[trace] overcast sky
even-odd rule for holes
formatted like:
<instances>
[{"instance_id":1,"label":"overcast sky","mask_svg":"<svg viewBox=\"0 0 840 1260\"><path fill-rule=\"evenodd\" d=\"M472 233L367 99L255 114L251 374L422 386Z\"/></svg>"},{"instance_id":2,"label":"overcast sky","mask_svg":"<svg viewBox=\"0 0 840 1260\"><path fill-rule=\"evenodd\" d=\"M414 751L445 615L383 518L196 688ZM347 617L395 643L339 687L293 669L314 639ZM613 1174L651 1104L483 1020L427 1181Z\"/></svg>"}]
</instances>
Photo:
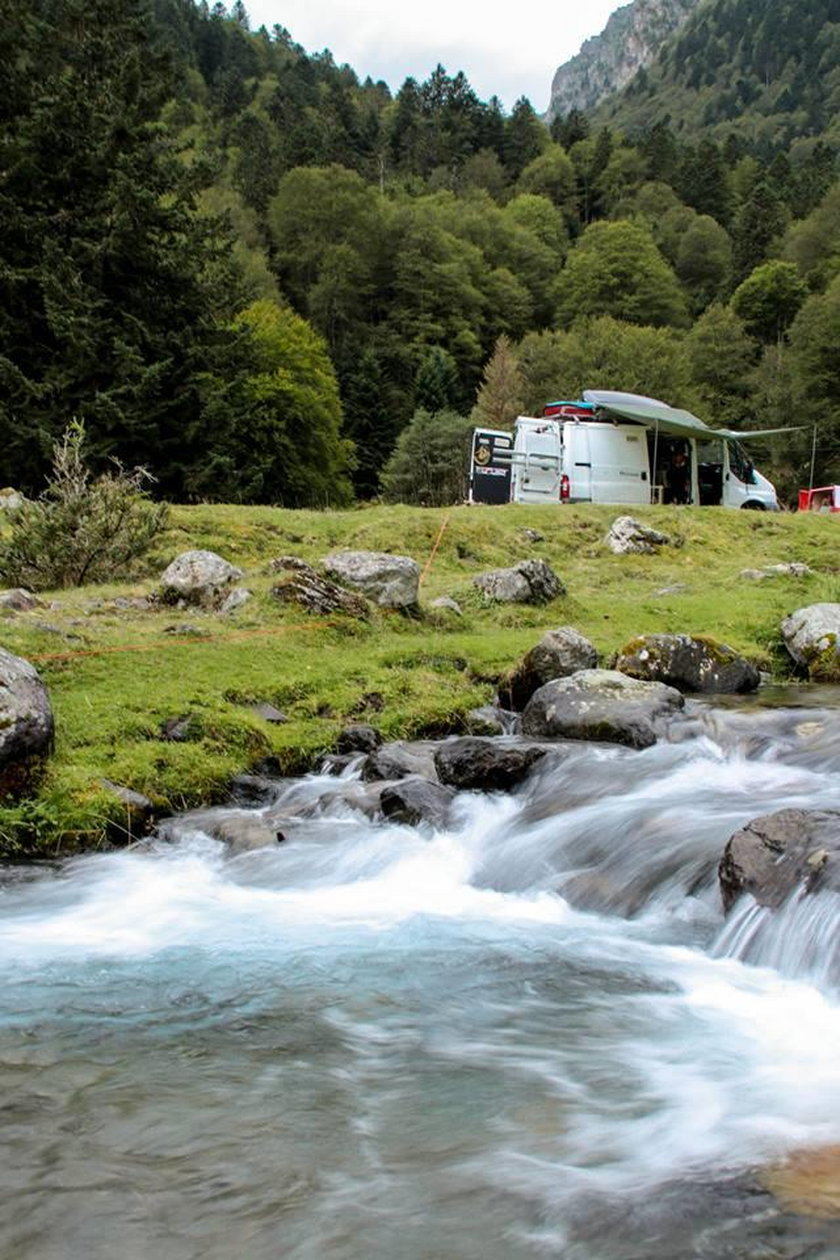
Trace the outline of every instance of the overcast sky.
<instances>
[{"instance_id":1,"label":"overcast sky","mask_svg":"<svg viewBox=\"0 0 840 1260\"><path fill-rule=\"evenodd\" d=\"M361 78L384 79L395 92L409 75L422 82L440 62L450 74L463 69L478 96L484 100L496 93L508 110L524 94L540 114L548 107L552 76L559 65L574 55L587 37L598 34L622 0L513 0L482 0L418 0L402 5L386 0L244 0L254 28L282 24L309 53L329 48L338 64L349 63Z\"/></svg>"}]
</instances>

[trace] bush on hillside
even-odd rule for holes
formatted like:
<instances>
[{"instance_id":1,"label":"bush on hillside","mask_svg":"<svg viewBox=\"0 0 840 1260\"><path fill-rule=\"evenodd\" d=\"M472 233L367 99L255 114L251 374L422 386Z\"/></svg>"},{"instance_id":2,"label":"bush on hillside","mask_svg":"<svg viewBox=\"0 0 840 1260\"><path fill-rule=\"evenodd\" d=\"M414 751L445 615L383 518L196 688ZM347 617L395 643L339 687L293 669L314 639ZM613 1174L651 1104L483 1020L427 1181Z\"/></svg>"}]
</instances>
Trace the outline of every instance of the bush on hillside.
<instances>
[{"instance_id":1,"label":"bush on hillside","mask_svg":"<svg viewBox=\"0 0 840 1260\"><path fill-rule=\"evenodd\" d=\"M82 423L74 420L54 447L52 472L43 495L9 512L12 533L0 545L0 576L7 584L37 591L125 577L134 561L145 553L168 522L168 505L152 502L143 485L151 478L143 468L127 472L116 460L113 471L94 478L84 459L85 430Z\"/></svg>"},{"instance_id":2,"label":"bush on hillside","mask_svg":"<svg viewBox=\"0 0 840 1260\"><path fill-rule=\"evenodd\" d=\"M470 434L473 426L470 419L452 411L429 412L421 409L417 411L399 437L396 446L383 471L381 481L386 501L425 506L442 506L464 501L467 493Z\"/></svg>"}]
</instances>

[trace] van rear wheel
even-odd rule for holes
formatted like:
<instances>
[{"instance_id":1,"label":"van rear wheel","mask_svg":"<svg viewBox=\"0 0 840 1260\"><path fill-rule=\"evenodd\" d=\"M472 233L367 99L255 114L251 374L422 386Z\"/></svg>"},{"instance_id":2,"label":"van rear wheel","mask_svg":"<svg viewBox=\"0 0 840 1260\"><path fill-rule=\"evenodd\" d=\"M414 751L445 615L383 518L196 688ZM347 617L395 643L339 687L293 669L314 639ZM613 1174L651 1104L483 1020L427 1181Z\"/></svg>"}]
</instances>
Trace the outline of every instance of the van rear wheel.
<instances>
[{"instance_id":1,"label":"van rear wheel","mask_svg":"<svg viewBox=\"0 0 840 1260\"><path fill-rule=\"evenodd\" d=\"M766 511L766 506L762 502L751 500L742 504L742 510Z\"/></svg>"}]
</instances>

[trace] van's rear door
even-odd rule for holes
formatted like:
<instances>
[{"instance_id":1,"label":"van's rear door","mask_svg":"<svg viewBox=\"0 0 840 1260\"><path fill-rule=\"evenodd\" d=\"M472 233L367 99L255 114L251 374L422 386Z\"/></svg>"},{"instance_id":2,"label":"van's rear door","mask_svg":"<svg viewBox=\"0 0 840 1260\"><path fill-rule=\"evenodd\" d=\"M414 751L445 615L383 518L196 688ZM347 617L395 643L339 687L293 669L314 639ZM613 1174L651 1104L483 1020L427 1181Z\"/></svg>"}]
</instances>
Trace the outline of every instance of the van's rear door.
<instances>
[{"instance_id":1,"label":"van's rear door","mask_svg":"<svg viewBox=\"0 0 840 1260\"><path fill-rule=\"evenodd\" d=\"M650 486L646 430L640 425L597 425L590 426L590 449L592 501L613 504L650 504Z\"/></svg>"}]
</instances>

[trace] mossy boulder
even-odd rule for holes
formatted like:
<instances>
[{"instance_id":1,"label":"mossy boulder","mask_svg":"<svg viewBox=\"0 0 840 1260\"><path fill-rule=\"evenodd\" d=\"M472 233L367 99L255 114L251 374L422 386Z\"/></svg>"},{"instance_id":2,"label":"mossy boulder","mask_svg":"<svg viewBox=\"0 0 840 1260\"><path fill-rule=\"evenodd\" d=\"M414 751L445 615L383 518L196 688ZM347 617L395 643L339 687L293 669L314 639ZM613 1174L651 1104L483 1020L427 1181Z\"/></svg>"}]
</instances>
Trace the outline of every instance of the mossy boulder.
<instances>
[{"instance_id":1,"label":"mossy boulder","mask_svg":"<svg viewBox=\"0 0 840 1260\"><path fill-rule=\"evenodd\" d=\"M522 716L522 733L531 738L587 740L622 744L639 750L656 744L660 723L684 706L684 698L678 690L658 682L640 681L615 670L583 670L569 677L553 681L540 688L531 698Z\"/></svg>"},{"instance_id":2,"label":"mossy boulder","mask_svg":"<svg viewBox=\"0 0 840 1260\"><path fill-rule=\"evenodd\" d=\"M634 678L665 683L684 692L706 694L740 694L755 691L761 682L758 668L728 645L708 637L683 634L651 634L634 638L620 650L615 661L616 669Z\"/></svg>"},{"instance_id":3,"label":"mossy boulder","mask_svg":"<svg viewBox=\"0 0 840 1260\"><path fill-rule=\"evenodd\" d=\"M814 681L830 683L840 683L840 603L820 603L798 609L782 621L781 630L783 641L795 664Z\"/></svg>"}]
</instances>

